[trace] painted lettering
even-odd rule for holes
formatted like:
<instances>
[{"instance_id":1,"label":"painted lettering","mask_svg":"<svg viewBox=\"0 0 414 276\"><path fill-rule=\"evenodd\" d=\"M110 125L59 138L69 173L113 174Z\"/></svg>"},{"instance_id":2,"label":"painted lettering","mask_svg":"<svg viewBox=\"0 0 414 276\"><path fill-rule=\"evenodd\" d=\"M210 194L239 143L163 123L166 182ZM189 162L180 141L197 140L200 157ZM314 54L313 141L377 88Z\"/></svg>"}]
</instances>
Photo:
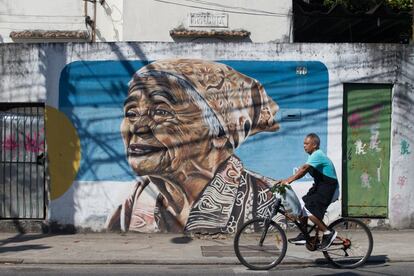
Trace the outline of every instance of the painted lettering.
<instances>
[{"instance_id":1,"label":"painted lettering","mask_svg":"<svg viewBox=\"0 0 414 276\"><path fill-rule=\"evenodd\" d=\"M411 153L410 148L410 144L404 139L402 139L400 143L400 151L401 155L407 155Z\"/></svg>"},{"instance_id":2,"label":"painted lettering","mask_svg":"<svg viewBox=\"0 0 414 276\"><path fill-rule=\"evenodd\" d=\"M12 151L17 149L19 145L18 144L15 138L13 137L7 137L3 143L3 149L6 150Z\"/></svg>"},{"instance_id":3,"label":"painted lettering","mask_svg":"<svg viewBox=\"0 0 414 276\"><path fill-rule=\"evenodd\" d=\"M366 153L365 149L367 145L364 143L359 139L354 143L354 144L356 148L355 153L357 155L365 155Z\"/></svg>"},{"instance_id":4,"label":"painted lettering","mask_svg":"<svg viewBox=\"0 0 414 276\"><path fill-rule=\"evenodd\" d=\"M380 163L379 167L377 169L377 181L380 182L381 182L381 172L382 164L382 160L381 158L379 159Z\"/></svg>"},{"instance_id":5,"label":"painted lettering","mask_svg":"<svg viewBox=\"0 0 414 276\"><path fill-rule=\"evenodd\" d=\"M5 139L2 146L4 150L11 151L16 151L20 149L24 149L24 151L28 152L39 153L44 152L44 143L43 136L39 133L34 132L32 135L28 134L26 136L23 140L20 135L22 134L17 134L19 135L18 140L13 136L5 137ZM20 150L20 153L23 154L23 150Z\"/></svg>"},{"instance_id":6,"label":"painted lettering","mask_svg":"<svg viewBox=\"0 0 414 276\"><path fill-rule=\"evenodd\" d=\"M371 132L370 143L369 148L374 151L378 152L382 150L381 149L379 146L380 142L379 138L380 134L379 129L380 125L377 123L372 125L371 124L370 131Z\"/></svg>"}]
</instances>

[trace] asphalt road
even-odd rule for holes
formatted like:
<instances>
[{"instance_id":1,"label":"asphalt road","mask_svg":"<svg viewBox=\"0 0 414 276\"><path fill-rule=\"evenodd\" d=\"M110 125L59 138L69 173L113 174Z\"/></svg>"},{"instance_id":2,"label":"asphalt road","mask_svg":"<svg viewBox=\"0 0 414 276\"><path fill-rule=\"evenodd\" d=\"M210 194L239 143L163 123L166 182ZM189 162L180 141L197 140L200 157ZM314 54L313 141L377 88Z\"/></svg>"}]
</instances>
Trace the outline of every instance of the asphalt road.
<instances>
[{"instance_id":1,"label":"asphalt road","mask_svg":"<svg viewBox=\"0 0 414 276\"><path fill-rule=\"evenodd\" d=\"M86 275L90 276L97 275L158 275L162 276L185 275L195 275L199 276L206 275L339 275L343 276L347 275L351 276L362 275L414 275L414 262L403 262L401 263L387 263L366 265L361 268L350 270L346 270L336 269L329 266L324 266L316 265L303 267L282 265L270 271L254 271L248 270L241 265L223 265L219 266L209 265L164 265L98 265L30 265L0 264L0 275L57 275L61 276L68 275Z\"/></svg>"}]
</instances>

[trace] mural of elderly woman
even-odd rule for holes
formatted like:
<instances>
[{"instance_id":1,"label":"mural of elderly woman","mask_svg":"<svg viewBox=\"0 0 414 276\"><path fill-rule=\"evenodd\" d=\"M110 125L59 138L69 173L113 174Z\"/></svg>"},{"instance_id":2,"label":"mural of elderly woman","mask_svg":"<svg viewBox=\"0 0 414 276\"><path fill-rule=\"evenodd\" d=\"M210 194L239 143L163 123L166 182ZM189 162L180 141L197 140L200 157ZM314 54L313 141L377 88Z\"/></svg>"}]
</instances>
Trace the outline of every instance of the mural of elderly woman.
<instances>
[{"instance_id":1,"label":"mural of elderly woman","mask_svg":"<svg viewBox=\"0 0 414 276\"><path fill-rule=\"evenodd\" d=\"M191 59L172 59L156 61L142 68L135 73L129 84L128 95L124 103L124 117L120 127L129 165L140 178L131 196L109 217L107 225L110 230L150 231L175 232L189 231L215 233L219 232L232 233L245 221L255 216L269 213L274 198L268 189L269 184L267 179L245 169L241 161L234 154L234 150L249 136L262 131L276 131L279 127L274 118L279 106L266 93L263 87L258 81L240 73L226 65L210 61ZM155 190L153 208L143 207L142 201L146 190Z\"/></svg>"}]
</instances>

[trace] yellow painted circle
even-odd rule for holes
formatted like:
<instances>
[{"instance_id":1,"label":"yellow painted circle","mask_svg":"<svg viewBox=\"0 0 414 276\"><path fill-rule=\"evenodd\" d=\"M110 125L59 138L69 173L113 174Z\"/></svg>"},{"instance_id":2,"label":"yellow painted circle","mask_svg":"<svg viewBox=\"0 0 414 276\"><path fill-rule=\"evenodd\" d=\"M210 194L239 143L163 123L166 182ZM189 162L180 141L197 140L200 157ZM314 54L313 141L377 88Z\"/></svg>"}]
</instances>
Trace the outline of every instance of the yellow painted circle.
<instances>
[{"instance_id":1,"label":"yellow painted circle","mask_svg":"<svg viewBox=\"0 0 414 276\"><path fill-rule=\"evenodd\" d=\"M46 105L45 124L45 130L49 165L48 169L50 177L50 199L53 200L63 195L70 187L75 179L76 176L79 169L81 157L81 149L80 140L76 130L71 122L66 115L55 108Z\"/></svg>"}]
</instances>

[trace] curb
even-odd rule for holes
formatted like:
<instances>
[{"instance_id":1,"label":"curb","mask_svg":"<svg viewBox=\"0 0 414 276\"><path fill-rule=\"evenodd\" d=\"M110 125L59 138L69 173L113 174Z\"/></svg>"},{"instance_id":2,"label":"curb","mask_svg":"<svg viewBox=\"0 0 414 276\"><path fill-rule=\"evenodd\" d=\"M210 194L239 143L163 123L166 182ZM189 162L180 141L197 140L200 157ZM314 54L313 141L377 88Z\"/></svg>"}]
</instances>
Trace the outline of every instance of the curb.
<instances>
[{"instance_id":1,"label":"curb","mask_svg":"<svg viewBox=\"0 0 414 276\"><path fill-rule=\"evenodd\" d=\"M135 265L242 265L238 260L195 260L191 261L175 260L140 260L130 259L116 260L112 259L92 260L77 260L55 259L41 260L43 259L31 259L9 258L0 258L0 264L51 264L74 265L124 265L128 264ZM279 265L319 265L330 264L326 259L316 259L314 260L304 260L300 261L294 260L285 260ZM402 258L400 259L376 259L368 260L367 264L389 263L404 262L414 262L413 258L407 259Z\"/></svg>"}]
</instances>

